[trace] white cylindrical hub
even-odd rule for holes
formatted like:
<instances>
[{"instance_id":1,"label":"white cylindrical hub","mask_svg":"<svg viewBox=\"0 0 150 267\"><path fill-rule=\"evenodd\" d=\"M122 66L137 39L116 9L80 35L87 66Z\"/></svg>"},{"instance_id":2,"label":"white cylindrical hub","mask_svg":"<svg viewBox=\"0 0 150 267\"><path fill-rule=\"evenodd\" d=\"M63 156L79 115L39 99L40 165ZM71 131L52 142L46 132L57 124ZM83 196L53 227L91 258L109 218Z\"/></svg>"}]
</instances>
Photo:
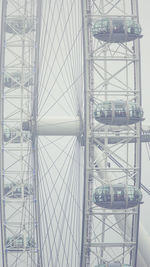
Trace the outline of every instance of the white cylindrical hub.
<instances>
[{"instance_id":1,"label":"white cylindrical hub","mask_svg":"<svg viewBox=\"0 0 150 267\"><path fill-rule=\"evenodd\" d=\"M39 120L37 123L37 134L40 136L50 136L48 135L55 136L78 136L81 134L82 130L81 124L80 117L49 117L51 118L47 118L41 121Z\"/></svg>"}]
</instances>

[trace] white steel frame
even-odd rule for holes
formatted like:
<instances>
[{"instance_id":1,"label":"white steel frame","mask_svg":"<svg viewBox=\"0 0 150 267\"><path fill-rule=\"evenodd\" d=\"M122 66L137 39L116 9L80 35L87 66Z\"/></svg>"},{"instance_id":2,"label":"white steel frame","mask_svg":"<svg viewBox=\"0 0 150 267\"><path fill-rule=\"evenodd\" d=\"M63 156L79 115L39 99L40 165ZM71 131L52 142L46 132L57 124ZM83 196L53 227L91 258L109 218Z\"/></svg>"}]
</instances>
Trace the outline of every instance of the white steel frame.
<instances>
[{"instance_id":1,"label":"white steel frame","mask_svg":"<svg viewBox=\"0 0 150 267\"><path fill-rule=\"evenodd\" d=\"M2 0L1 44L0 70L1 74L0 107L0 121L1 125L0 132L0 149L1 153L0 162L0 178L1 184L0 188L1 202L0 210L1 218L2 253L3 267L9 267L18 264L21 266L42 266L41 241L39 207L38 184L38 160L36 151L37 149L36 124L37 115L38 87L39 46L40 40L40 28L41 6L41 0L35 0L31 1L25 0L20 1ZM21 33L12 27L12 33L8 33L6 29L10 19L19 19L31 22L31 27L27 33L25 29L25 22ZM21 195L17 198L11 198L5 194L5 188L6 184L15 184L16 187L21 187ZM23 121L27 120L32 117L34 126L30 134L25 134L22 129ZM6 76L12 78L15 82L20 84L15 87L7 88L5 82ZM14 133L8 141L4 140L5 128L11 130L13 128ZM8 237L18 239L20 235L23 241L23 245L19 246L14 245L16 241L8 241ZM25 185L31 186L33 190L32 194L25 196ZM32 83L25 85L26 74L29 76ZM16 77L12 73L21 73L21 78L18 82Z\"/></svg>"},{"instance_id":2,"label":"white steel frame","mask_svg":"<svg viewBox=\"0 0 150 267\"><path fill-rule=\"evenodd\" d=\"M139 38L133 42L112 44L95 40L92 36L92 28L94 23L98 18L116 16L134 18L138 19L138 0L132 0L130 5L128 1L87 0L82 2L83 26L84 63L85 81L85 126L84 130L85 142L85 162L84 185L83 226L82 246L80 267L94 267L101 263L106 263L113 262L117 260L123 263L129 264L136 267L138 243L139 215L139 206L129 210L123 210L119 211L115 210L110 211L95 206L92 201L92 195L96 187L102 184L122 182L122 183L135 185L140 189L141 177L141 124L137 123L136 125L126 126L126 130L121 133L123 139L117 141L118 137L116 134L116 144L110 145L108 144L109 137L114 136L114 128L103 125L99 125L99 130L94 121L94 116L93 111L97 103L107 100L116 100L123 99L126 101L134 101L141 106L141 89L140 66L140 51ZM135 136L135 145L128 144ZM116 238L118 234L122 238ZM109 239L113 238L113 242ZM120 146L122 151L120 152Z\"/></svg>"},{"instance_id":3,"label":"white steel frame","mask_svg":"<svg viewBox=\"0 0 150 267\"><path fill-rule=\"evenodd\" d=\"M35 266L42 267L41 242L40 212L38 170L38 135L66 135L83 137L82 142L85 148L84 161L84 191L81 260L80 267L94 267L99 264L113 262L118 259L121 263L127 263L136 267L138 242L139 214L139 207L127 210L105 210L95 206L93 202L93 193L95 188L101 184L122 182L140 187L141 165L141 123L123 127L118 130L115 126L110 127L96 123L94 117L94 108L99 101L122 99L135 102L141 106L140 56L139 40L130 43L114 44L99 42L92 37L92 29L94 21L103 16L107 17L112 16L130 17L138 18L138 0L132 0L130 7L127 0L115 0L111 1L105 0L82 0L84 63L84 84L85 88L84 111L84 124L83 129L79 117L71 118L59 118L57 122L58 126L56 130L53 118L37 122L38 110L39 42L40 44L41 5L42 1L38 0L7 1L3 0L1 31L1 45L0 72L4 75L0 76L1 89L0 94L0 122L2 126L0 130L0 203L3 267L7 267L23 263L27 266ZM9 3L14 11L9 15L15 17L24 10L31 11L30 16L34 22L34 31L24 34L9 34L4 31L9 12ZM11 236L21 233L25 240L28 235L32 235L37 247L26 247L26 241L23 248L5 247L8 234L8 230ZM22 195L20 199L12 199L4 195L4 187L5 183L17 181L20 176L21 191ZM19 88L5 89L4 82L6 74L10 76L17 69L21 70L22 79ZM24 187L26 183L33 185L33 195L24 197ZM34 84L28 86L24 86L25 71L30 74ZM5 139L5 126L15 132L7 143ZM29 122L31 128L24 132L22 126L25 122ZM7 163L6 153L11 159L11 164ZM5 110L7 105L11 108L10 112ZM13 167L17 163L17 170ZM24 218L20 220L20 213ZM113 242L107 238L112 237ZM29 16L24 13L25 18Z\"/></svg>"}]
</instances>

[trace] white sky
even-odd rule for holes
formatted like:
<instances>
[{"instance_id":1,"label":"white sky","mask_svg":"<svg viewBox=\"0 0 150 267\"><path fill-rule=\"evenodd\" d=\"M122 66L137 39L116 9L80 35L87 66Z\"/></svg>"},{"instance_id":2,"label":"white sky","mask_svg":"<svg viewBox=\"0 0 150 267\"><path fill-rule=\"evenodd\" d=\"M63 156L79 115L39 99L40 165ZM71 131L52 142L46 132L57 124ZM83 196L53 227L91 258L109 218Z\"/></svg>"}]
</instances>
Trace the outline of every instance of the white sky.
<instances>
[{"instance_id":1,"label":"white sky","mask_svg":"<svg viewBox=\"0 0 150 267\"><path fill-rule=\"evenodd\" d=\"M140 22L142 29L143 38L141 40L141 65L142 87L142 104L144 112L145 121L142 123L145 124L150 125L150 88L149 84L150 70L150 11L150 2L148 1L143 1L139 0L139 12ZM142 160L142 183L150 189L150 160L148 160L148 156L145 147L147 146L144 144L141 146L143 147ZM150 224L149 208L150 202L150 196L144 195L144 203L141 207L141 219L146 228L150 235L150 232L149 226Z\"/></svg>"}]
</instances>

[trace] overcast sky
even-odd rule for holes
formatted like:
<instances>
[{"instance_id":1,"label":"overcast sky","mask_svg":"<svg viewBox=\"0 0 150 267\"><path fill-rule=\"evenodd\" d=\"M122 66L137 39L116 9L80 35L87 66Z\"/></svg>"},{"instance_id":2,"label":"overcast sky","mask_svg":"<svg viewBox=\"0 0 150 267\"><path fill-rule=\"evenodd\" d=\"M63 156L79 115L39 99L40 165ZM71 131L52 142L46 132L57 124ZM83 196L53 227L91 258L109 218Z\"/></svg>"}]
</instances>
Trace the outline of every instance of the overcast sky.
<instances>
[{"instance_id":1,"label":"overcast sky","mask_svg":"<svg viewBox=\"0 0 150 267\"><path fill-rule=\"evenodd\" d=\"M150 12L149 14L150 6L150 2L148 1L139 1L139 12L140 22L142 29L143 38L141 40L141 62L142 90L142 105L143 105L145 121L144 120L143 125L146 124L150 125L150 84L149 80L150 74L150 26ZM147 154L146 149L146 145L144 144L142 145L143 149L142 166L143 166L142 171L142 183L150 189L150 161ZM144 194L144 202L145 202L141 207L141 219L146 228L150 235L149 223L150 224L149 208L150 202L150 196L148 196Z\"/></svg>"}]
</instances>

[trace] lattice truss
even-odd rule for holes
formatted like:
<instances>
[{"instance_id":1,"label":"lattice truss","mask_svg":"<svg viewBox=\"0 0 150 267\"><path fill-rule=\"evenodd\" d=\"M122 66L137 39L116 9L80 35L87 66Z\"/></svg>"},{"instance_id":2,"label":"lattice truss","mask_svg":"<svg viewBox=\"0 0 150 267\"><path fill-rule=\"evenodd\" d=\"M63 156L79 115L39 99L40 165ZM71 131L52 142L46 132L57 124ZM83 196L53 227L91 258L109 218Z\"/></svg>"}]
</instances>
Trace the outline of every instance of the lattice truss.
<instances>
[{"instance_id":1,"label":"lattice truss","mask_svg":"<svg viewBox=\"0 0 150 267\"><path fill-rule=\"evenodd\" d=\"M3 29L2 34L2 49L3 55L2 64L2 88L1 99L4 100L2 106L3 112L1 116L3 128L3 143L1 149L2 180L1 187L2 201L1 205L3 205L2 222L3 234L2 232L3 258L3 266L37 266L38 262L38 254L39 246L37 240L37 226L38 224L36 214L37 199L35 185L35 177L33 153L32 133L23 131L22 126L22 122L30 119L33 111L33 94L35 71L35 63L36 29L37 25L36 12L36 1L27 1L21 0L11 1L3 4L3 20L2 25Z\"/></svg>"},{"instance_id":2,"label":"lattice truss","mask_svg":"<svg viewBox=\"0 0 150 267\"><path fill-rule=\"evenodd\" d=\"M60 136L44 137L37 137L36 127L38 121L42 121L45 117L78 116L82 119L83 111L83 95L82 40L81 9L79 0L55 1L41 0L9 0L4 6L2 24L2 50L3 54L1 68L3 72L1 83L3 90L1 94L1 108L5 111L0 115L3 122L3 130L0 134L3 139L1 145L2 157L0 163L3 169L1 176L1 185L2 235L3 262L5 267L16 266L46 266L67 266L78 267L80 263L80 257L82 217L82 208L83 174L83 147L81 147L82 136L64 136L60 132ZM41 15L37 7L42 2ZM41 26L41 38L39 37Z\"/></svg>"},{"instance_id":3,"label":"lattice truss","mask_svg":"<svg viewBox=\"0 0 150 267\"><path fill-rule=\"evenodd\" d=\"M113 32L108 34L107 30L103 32L104 36L98 39L94 37L94 28L98 20L110 21L110 25L116 19L124 21L129 20L134 20L138 22L138 10L137 1L110 1L106 0L102 1L87 1L87 5L83 6L85 17L85 31L87 31L87 37L85 36L86 58L88 65L86 88L87 92L87 109L89 112L89 117L87 120L87 143L89 143L87 150L87 160L86 165L89 170L86 174L87 183L86 208L84 246L85 257L83 266L94 267L102 264L118 262L135 266L137 249L138 227L138 216L139 207L116 209L112 207L109 209L100 207L93 203L93 194L96 188L103 185L116 185L120 183L126 186L129 185L140 187L140 170L141 166L140 147L140 122L131 124L117 125L109 121L107 124L107 118L102 124L95 121L94 112L98 105L107 102L122 101L126 103L131 103L141 104L140 64L139 39L132 41L118 40L114 42ZM104 37L106 41L99 40Z\"/></svg>"},{"instance_id":4,"label":"lattice truss","mask_svg":"<svg viewBox=\"0 0 150 267\"><path fill-rule=\"evenodd\" d=\"M128 209L105 209L94 204L93 195L97 187L107 184L111 185L122 184L140 187L140 122L118 126L102 124L95 121L94 113L97 106L105 101L122 101L127 104L131 102L141 106L140 63L139 40L112 43L109 35L108 41L97 40L93 35L93 29L96 21L100 18L109 19L111 25L114 17L126 20L133 19L138 22L138 9L136 0L100 1L83 1L84 39L85 69L85 82L86 92L84 105L82 92L83 86L82 53L81 49L82 41L81 35L82 31L80 1L59 1L51 2L43 1L40 50L41 49L39 96L38 91L38 72L37 37L38 23L36 9L38 1L9 0L4 6L4 14L2 22L2 41L1 69L3 74L1 78L1 119L3 127L0 131L1 166L1 200L2 222L1 226L2 238L3 260L4 266L50 266L71 266L94 267L102 263L118 261L135 266L136 262L139 206ZM79 137L40 137L38 144L36 135L37 111L35 103L39 106L39 122L46 116L53 116L72 115L80 117L84 132ZM81 208L83 188L83 166L85 171L85 207ZM82 211L83 215L83 236L81 229ZM81 234L83 249L80 258ZM26 127L22 129L23 122L28 122ZM85 152L85 161L83 164L83 148ZM40 185L40 192L38 197L38 189ZM41 252L43 256L43 264L41 259ZM83 116L84 107L86 112Z\"/></svg>"}]
</instances>

